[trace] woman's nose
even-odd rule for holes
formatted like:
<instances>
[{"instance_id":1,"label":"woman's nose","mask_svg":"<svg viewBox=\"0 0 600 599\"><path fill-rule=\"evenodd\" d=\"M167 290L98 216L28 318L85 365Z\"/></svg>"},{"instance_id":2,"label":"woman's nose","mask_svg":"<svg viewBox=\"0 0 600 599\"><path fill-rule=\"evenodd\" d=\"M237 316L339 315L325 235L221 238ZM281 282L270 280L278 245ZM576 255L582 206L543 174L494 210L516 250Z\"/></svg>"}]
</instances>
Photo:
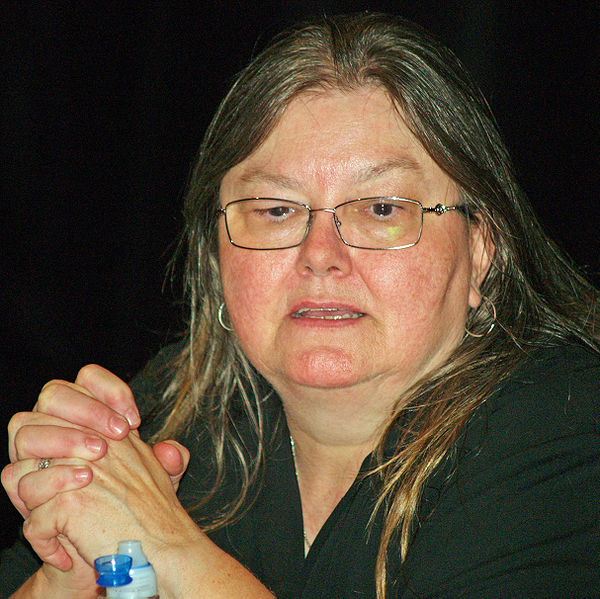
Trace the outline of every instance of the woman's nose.
<instances>
[{"instance_id":1,"label":"woman's nose","mask_svg":"<svg viewBox=\"0 0 600 599\"><path fill-rule=\"evenodd\" d=\"M321 209L312 211L308 233L301 246L298 258L298 267L301 273L309 272L318 276L324 276L328 274L347 274L351 269L350 248L344 244L339 234L334 221L336 217L332 209Z\"/></svg>"}]
</instances>

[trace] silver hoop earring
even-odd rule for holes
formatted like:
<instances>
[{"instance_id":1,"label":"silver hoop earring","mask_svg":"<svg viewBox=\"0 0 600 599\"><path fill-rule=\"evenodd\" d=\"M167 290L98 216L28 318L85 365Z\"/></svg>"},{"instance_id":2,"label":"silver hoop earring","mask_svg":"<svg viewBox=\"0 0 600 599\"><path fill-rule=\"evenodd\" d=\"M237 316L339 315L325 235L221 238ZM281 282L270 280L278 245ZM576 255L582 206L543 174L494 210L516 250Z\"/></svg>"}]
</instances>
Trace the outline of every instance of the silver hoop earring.
<instances>
[{"instance_id":1,"label":"silver hoop earring","mask_svg":"<svg viewBox=\"0 0 600 599\"><path fill-rule=\"evenodd\" d=\"M481 338L486 336L492 331L495 326L496 322L496 317L497 315L495 306L493 302L489 298L485 296L481 296L483 301L487 305L487 310L491 313L492 319L491 323L488 329L482 333L474 333L468 330L465 325L465 333L470 336L476 338Z\"/></svg>"},{"instance_id":2,"label":"silver hoop earring","mask_svg":"<svg viewBox=\"0 0 600 599\"><path fill-rule=\"evenodd\" d=\"M223 318L223 311L225 307L225 303L221 303L218 309L218 321L220 325L224 330L229 331L234 331L233 327L230 327L225 324Z\"/></svg>"}]
</instances>

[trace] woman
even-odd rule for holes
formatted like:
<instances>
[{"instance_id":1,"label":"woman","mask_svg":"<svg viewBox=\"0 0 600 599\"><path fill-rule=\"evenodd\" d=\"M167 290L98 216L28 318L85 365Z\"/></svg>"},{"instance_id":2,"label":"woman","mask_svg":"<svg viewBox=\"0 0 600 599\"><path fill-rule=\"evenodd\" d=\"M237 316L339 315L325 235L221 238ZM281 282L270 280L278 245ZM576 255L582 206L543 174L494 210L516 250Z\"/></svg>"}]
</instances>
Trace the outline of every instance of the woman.
<instances>
[{"instance_id":1,"label":"woman","mask_svg":"<svg viewBox=\"0 0 600 599\"><path fill-rule=\"evenodd\" d=\"M133 431L139 421L128 386L97 366L84 369L75 383L53 382L43 390L34 413L17 415L10 424L11 463L2 474L7 493L26 518L25 535L45 563L40 570L15 547L4 562L27 581L15 596L94 596L90 562L125 537L140 538L157 571L162 596L275 597L586 596L598 594L598 510L600 440L598 436L598 293L574 271L541 231L512 174L511 166L484 99L448 51L412 26L383 15L362 15L322 20L280 37L244 70L221 105L207 133L187 190L187 281L191 311L188 337L177 347L164 351L132 385L150 443L175 438L192 452L177 498L173 491L189 456L175 443L158 443L152 452Z\"/></svg>"}]
</instances>

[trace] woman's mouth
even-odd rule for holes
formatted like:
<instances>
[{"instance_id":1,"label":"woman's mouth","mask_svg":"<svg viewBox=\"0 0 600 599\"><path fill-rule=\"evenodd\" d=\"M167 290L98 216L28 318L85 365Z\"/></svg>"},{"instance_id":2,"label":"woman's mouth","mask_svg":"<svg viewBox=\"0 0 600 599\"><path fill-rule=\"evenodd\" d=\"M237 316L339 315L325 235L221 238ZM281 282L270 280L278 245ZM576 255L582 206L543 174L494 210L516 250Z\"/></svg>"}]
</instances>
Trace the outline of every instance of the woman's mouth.
<instances>
[{"instance_id":1,"label":"woman's mouth","mask_svg":"<svg viewBox=\"0 0 600 599\"><path fill-rule=\"evenodd\" d=\"M304 307L299 309L290 315L294 318L306 318L322 320L340 320L357 319L365 315L364 313L358 312L344 308L308 308Z\"/></svg>"}]
</instances>

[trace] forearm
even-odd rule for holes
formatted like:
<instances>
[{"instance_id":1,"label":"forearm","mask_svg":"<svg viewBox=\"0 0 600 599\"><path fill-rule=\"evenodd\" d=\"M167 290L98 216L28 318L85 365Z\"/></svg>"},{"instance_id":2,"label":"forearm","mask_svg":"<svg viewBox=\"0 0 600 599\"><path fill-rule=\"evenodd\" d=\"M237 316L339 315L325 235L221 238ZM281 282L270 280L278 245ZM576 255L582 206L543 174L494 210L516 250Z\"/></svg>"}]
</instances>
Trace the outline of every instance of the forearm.
<instances>
[{"instance_id":1,"label":"forearm","mask_svg":"<svg viewBox=\"0 0 600 599\"><path fill-rule=\"evenodd\" d=\"M45 597L49 599L53 597L51 590L48 588L47 581L41 572L41 568L37 572L28 579L14 594L10 596L10 599L41 599Z\"/></svg>"},{"instance_id":2,"label":"forearm","mask_svg":"<svg viewBox=\"0 0 600 599\"><path fill-rule=\"evenodd\" d=\"M169 563L180 564L176 572L161 570L160 565L157 569L160 599L180 599L184 597L210 597L214 599L229 599L234 596L238 599L274 599L274 595L255 577L235 559L215 545L209 538L202 534L200 540L191 547L181 547L176 549Z\"/></svg>"},{"instance_id":3,"label":"forearm","mask_svg":"<svg viewBox=\"0 0 600 599\"><path fill-rule=\"evenodd\" d=\"M87 593L80 588L70 588L70 585L61 583L59 577L64 573L57 573L59 576L49 576L44 565L24 583L14 594L10 596L10 599L96 599L97 595L95 584Z\"/></svg>"}]
</instances>

